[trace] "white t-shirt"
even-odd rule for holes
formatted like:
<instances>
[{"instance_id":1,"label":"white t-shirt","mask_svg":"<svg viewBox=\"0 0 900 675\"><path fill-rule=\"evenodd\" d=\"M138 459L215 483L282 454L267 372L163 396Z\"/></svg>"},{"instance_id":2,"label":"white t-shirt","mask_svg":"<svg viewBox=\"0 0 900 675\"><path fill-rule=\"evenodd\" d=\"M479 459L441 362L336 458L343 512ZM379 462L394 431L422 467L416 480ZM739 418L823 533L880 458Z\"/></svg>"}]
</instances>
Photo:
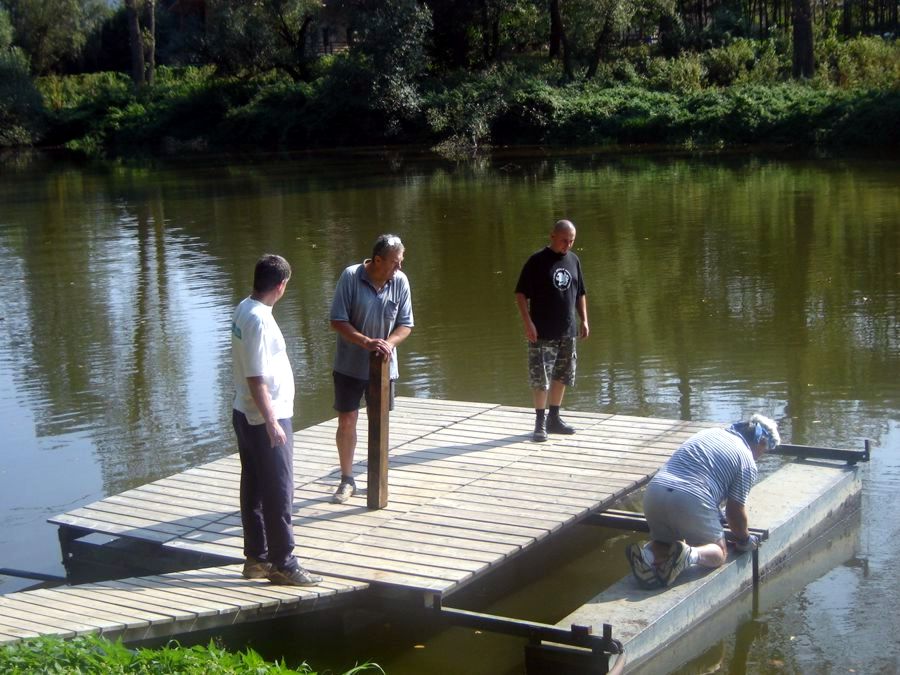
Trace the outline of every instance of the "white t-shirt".
<instances>
[{"instance_id":1,"label":"white t-shirt","mask_svg":"<svg viewBox=\"0 0 900 675\"><path fill-rule=\"evenodd\" d=\"M250 424L263 424L265 421L250 393L247 378L262 376L270 394L273 409L277 419L287 419L293 416L294 380L283 336L272 314L272 307L248 297L239 304L234 312L232 326L232 350L235 393L233 407L246 415Z\"/></svg>"}]
</instances>

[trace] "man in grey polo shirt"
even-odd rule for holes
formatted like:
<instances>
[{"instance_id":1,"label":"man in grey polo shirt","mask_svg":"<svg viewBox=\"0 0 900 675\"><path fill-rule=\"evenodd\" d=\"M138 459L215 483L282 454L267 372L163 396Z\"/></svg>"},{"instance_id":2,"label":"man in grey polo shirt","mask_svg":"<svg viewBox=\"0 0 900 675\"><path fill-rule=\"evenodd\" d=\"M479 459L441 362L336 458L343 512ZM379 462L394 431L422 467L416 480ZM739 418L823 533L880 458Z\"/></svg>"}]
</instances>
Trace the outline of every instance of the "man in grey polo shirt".
<instances>
[{"instance_id":1,"label":"man in grey polo shirt","mask_svg":"<svg viewBox=\"0 0 900 675\"><path fill-rule=\"evenodd\" d=\"M409 281L401 270L404 254L404 247L399 236L384 233L375 240L371 258L346 268L339 279L330 311L330 325L338 334L333 373L335 392L334 408L339 413L336 440L341 472L341 481L331 501L343 504L355 494L356 486L352 471L357 439L358 410L368 384L370 352L375 352L390 360L391 402L393 398L394 381L398 378L396 348L410 333L414 325Z\"/></svg>"}]
</instances>

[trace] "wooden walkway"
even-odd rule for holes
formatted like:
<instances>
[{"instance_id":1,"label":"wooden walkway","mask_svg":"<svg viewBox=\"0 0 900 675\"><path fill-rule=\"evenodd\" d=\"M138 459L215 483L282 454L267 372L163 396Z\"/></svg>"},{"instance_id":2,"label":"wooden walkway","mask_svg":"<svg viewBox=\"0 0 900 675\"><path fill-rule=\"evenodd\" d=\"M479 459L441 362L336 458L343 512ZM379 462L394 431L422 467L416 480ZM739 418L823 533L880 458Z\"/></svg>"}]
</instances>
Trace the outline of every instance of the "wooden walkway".
<instances>
[{"instance_id":1,"label":"wooden walkway","mask_svg":"<svg viewBox=\"0 0 900 675\"><path fill-rule=\"evenodd\" d=\"M162 575L23 592L0 596L0 644L43 635L54 635L65 638L88 634L101 634L112 639L122 638L125 642L172 636L187 632L311 611L334 603L349 592L367 588L365 583L329 578L316 587L304 588L276 586L265 580L246 580L241 577L241 564Z\"/></svg>"},{"instance_id":2,"label":"wooden walkway","mask_svg":"<svg viewBox=\"0 0 900 675\"><path fill-rule=\"evenodd\" d=\"M590 514L604 510L645 483L683 440L706 425L681 421L566 411L566 418L579 430L575 436L552 436L547 443L532 443L533 410L489 404L398 397L390 422L389 505L383 510L368 511L364 492L342 506L329 503L339 478L334 440L336 418L294 433L295 461L294 523L298 555L306 567L329 578L338 577L373 585L388 584L444 597ZM242 536L238 509L239 459L236 454L51 518L59 527L155 542L165 547L242 560ZM366 416L362 410L356 472L358 487L366 488Z\"/></svg>"}]
</instances>

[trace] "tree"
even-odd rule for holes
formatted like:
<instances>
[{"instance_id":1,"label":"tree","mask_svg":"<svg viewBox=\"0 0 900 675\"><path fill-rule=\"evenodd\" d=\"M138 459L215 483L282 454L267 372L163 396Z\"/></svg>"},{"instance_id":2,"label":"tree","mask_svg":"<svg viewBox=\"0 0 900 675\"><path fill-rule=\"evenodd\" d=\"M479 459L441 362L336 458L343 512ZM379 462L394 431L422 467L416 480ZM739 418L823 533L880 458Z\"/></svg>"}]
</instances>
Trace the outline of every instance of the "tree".
<instances>
[{"instance_id":1,"label":"tree","mask_svg":"<svg viewBox=\"0 0 900 675\"><path fill-rule=\"evenodd\" d=\"M596 73L600 62L606 58L616 42L620 41L636 12L639 0L568 0L563 9L564 19L571 30L562 34L570 41L572 54L587 66L586 76L591 79ZM571 77L571 64L566 64L567 75ZM564 62L567 49L564 42Z\"/></svg>"},{"instance_id":2,"label":"tree","mask_svg":"<svg viewBox=\"0 0 900 675\"><path fill-rule=\"evenodd\" d=\"M560 56L562 57L565 77L570 80L574 77L571 49L563 22L563 16L561 6L562 0L550 0L550 55L551 59Z\"/></svg>"},{"instance_id":3,"label":"tree","mask_svg":"<svg viewBox=\"0 0 900 675\"><path fill-rule=\"evenodd\" d=\"M812 12L810 0L792 0L793 38L793 48L792 71L794 78L811 78L814 74L815 67L814 60L814 49L812 23Z\"/></svg>"},{"instance_id":4,"label":"tree","mask_svg":"<svg viewBox=\"0 0 900 675\"><path fill-rule=\"evenodd\" d=\"M4 11L0 7L0 148L30 145L38 138L44 117L44 111L42 99L29 74L28 62L23 52L18 48L9 46L7 33L4 28Z\"/></svg>"},{"instance_id":5,"label":"tree","mask_svg":"<svg viewBox=\"0 0 900 675\"><path fill-rule=\"evenodd\" d=\"M309 80L311 65L318 55L313 38L314 27L322 6L317 0L211 0L208 6L208 46L214 61L222 70L234 72L245 70L260 72L274 68L286 72L296 81Z\"/></svg>"},{"instance_id":6,"label":"tree","mask_svg":"<svg viewBox=\"0 0 900 675\"><path fill-rule=\"evenodd\" d=\"M421 101L418 78L428 65L425 52L425 39L432 27L432 20L428 8L413 0L364 0L354 4L349 14L353 32L352 53L361 57L369 90L368 97L373 108L382 112L389 133L398 130L403 120L412 118L418 113Z\"/></svg>"},{"instance_id":7,"label":"tree","mask_svg":"<svg viewBox=\"0 0 900 675\"><path fill-rule=\"evenodd\" d=\"M132 79L136 88L153 84L155 73L155 0L125 0L131 55Z\"/></svg>"},{"instance_id":8,"label":"tree","mask_svg":"<svg viewBox=\"0 0 900 675\"><path fill-rule=\"evenodd\" d=\"M14 41L25 53L34 71L40 74L51 72L65 60L77 58L90 30L99 22L104 11L101 0L2 0L8 11L14 34Z\"/></svg>"},{"instance_id":9,"label":"tree","mask_svg":"<svg viewBox=\"0 0 900 675\"><path fill-rule=\"evenodd\" d=\"M12 24L9 17L9 13L0 4L0 52L5 52L12 47L14 35Z\"/></svg>"}]
</instances>

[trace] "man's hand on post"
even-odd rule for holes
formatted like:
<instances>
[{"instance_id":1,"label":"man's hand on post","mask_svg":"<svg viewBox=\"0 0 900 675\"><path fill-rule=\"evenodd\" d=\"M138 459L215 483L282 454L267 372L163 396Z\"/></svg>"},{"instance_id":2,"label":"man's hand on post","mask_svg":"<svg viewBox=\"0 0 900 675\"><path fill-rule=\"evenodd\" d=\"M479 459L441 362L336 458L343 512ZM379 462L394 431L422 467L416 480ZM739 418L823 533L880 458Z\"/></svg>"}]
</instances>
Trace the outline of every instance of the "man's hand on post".
<instances>
[{"instance_id":1,"label":"man's hand on post","mask_svg":"<svg viewBox=\"0 0 900 675\"><path fill-rule=\"evenodd\" d=\"M393 349L393 345L388 341L384 339L379 339L371 338L366 342L366 348L370 351L378 352L384 360L390 359Z\"/></svg>"}]
</instances>

